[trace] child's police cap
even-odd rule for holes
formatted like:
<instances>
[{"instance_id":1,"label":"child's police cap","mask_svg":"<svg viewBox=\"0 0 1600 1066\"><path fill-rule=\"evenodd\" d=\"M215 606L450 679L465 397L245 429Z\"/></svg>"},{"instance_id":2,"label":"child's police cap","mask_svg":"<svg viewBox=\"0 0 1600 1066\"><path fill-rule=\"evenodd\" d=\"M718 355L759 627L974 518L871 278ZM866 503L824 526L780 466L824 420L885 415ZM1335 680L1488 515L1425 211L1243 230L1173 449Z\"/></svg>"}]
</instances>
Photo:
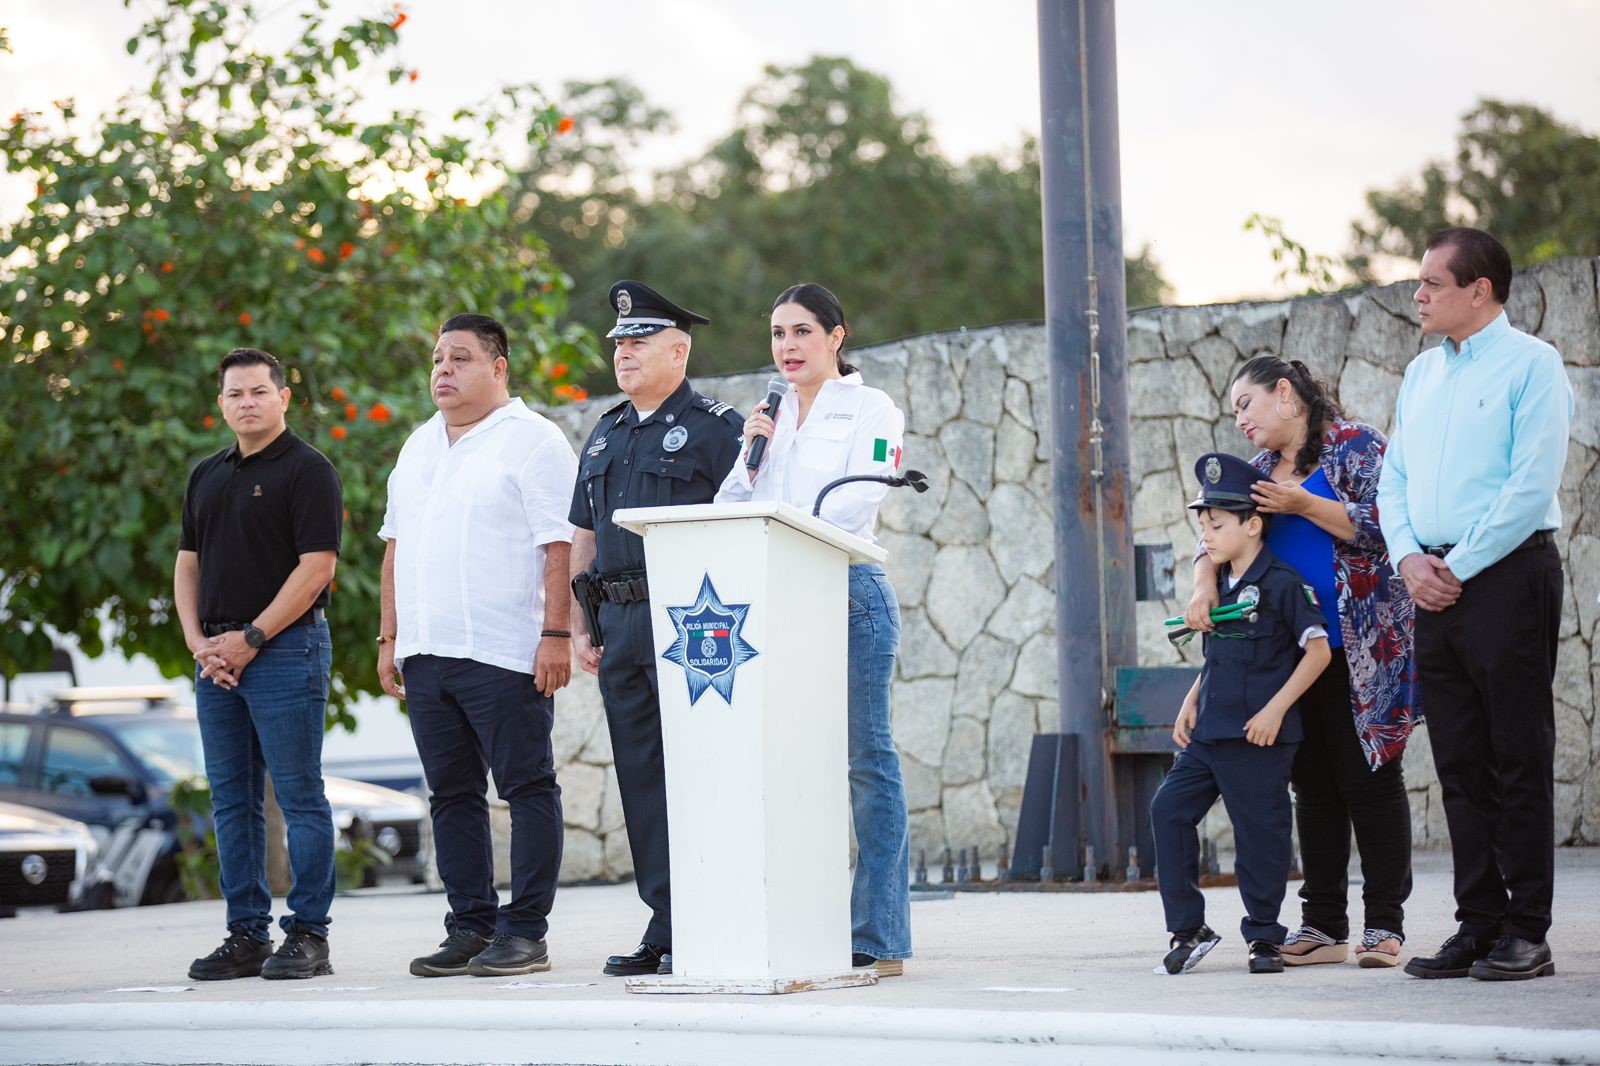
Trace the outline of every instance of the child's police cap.
<instances>
[{"instance_id":1,"label":"child's police cap","mask_svg":"<svg viewBox=\"0 0 1600 1066\"><path fill-rule=\"evenodd\" d=\"M1213 509L1235 511L1254 510L1258 506L1251 495L1251 486L1263 476L1246 461L1228 453L1213 452L1201 456L1195 463L1195 475L1200 484L1200 493L1187 509Z\"/></svg>"},{"instance_id":2,"label":"child's police cap","mask_svg":"<svg viewBox=\"0 0 1600 1066\"><path fill-rule=\"evenodd\" d=\"M648 336L669 328L676 328L688 332L694 324L709 324L709 319L679 306L644 284L631 280L623 280L615 283L610 291L610 303L619 315L616 324L606 336L610 338Z\"/></svg>"}]
</instances>

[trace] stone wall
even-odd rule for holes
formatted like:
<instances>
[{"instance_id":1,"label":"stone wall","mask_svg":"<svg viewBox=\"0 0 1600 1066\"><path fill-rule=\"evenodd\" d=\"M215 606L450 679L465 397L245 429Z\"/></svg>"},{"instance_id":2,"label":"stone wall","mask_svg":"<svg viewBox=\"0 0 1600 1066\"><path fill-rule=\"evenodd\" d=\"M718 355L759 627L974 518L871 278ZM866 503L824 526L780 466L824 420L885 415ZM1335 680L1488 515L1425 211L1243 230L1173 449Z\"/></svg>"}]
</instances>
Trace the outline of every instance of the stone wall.
<instances>
[{"instance_id":1,"label":"stone wall","mask_svg":"<svg viewBox=\"0 0 1600 1066\"><path fill-rule=\"evenodd\" d=\"M1058 729L1047 353L1042 325L1014 324L915 337L854 352L868 382L888 392L907 414L906 465L925 471L933 488L923 495L892 492L882 508L880 534L903 611L903 640L893 695L894 725L911 813L912 849L994 845L1014 838L1031 735ZM1191 590L1186 560L1198 534L1185 505L1194 457L1213 448L1249 455L1248 443L1235 432L1226 397L1233 373L1245 358L1264 352L1300 359L1336 388L1350 414L1387 429L1401 374L1423 340L1408 283L1337 295L1264 303L1154 309L1133 314L1127 329L1136 540L1175 545L1178 600L1138 604L1140 665L1181 662L1162 634L1161 618L1178 612ZM1579 399L1561 497L1564 524L1558 540L1568 570L1557 684L1557 840L1600 844L1600 724L1594 712L1600 672L1600 312L1595 260L1563 260L1519 273L1508 310L1512 321L1561 349ZM556 753L567 827L564 881L623 877L632 872L604 717L592 677L583 674L557 697ZM1405 759L1418 845L1443 846L1447 838L1426 738L1419 732ZM695 383L700 390L747 410L760 400L769 369ZM577 446L613 396L549 412ZM1214 814L1209 830L1225 839L1225 822Z\"/></svg>"}]
</instances>

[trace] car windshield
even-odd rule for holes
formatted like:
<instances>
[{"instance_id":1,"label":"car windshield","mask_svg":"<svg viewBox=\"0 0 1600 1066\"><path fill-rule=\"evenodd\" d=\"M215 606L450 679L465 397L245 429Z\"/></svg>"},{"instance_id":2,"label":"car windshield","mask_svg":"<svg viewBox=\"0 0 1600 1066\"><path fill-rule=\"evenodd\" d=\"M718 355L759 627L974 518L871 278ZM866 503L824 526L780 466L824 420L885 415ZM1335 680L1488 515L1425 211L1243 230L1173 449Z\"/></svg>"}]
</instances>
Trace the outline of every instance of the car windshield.
<instances>
[{"instance_id":1,"label":"car windshield","mask_svg":"<svg viewBox=\"0 0 1600 1066\"><path fill-rule=\"evenodd\" d=\"M196 721L191 718L142 715L101 720L145 766L161 786L169 788L179 781L192 776L204 775L203 749Z\"/></svg>"}]
</instances>

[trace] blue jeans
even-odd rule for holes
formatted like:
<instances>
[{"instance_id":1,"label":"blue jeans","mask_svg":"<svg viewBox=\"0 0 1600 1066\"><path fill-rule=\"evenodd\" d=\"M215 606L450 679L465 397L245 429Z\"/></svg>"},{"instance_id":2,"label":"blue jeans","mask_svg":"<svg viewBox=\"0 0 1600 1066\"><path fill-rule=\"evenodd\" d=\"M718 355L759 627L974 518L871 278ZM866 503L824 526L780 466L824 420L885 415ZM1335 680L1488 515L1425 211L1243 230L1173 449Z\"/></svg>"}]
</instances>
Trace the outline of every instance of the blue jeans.
<instances>
[{"instance_id":1,"label":"blue jeans","mask_svg":"<svg viewBox=\"0 0 1600 1066\"><path fill-rule=\"evenodd\" d=\"M293 879L281 928L327 935L335 886L335 832L322 778L321 756L332 647L326 621L285 630L262 648L244 670L237 688L229 691L196 674L197 714L213 803L222 892L227 904L227 926L262 941L269 940L271 899L267 876L267 847L264 811L264 772L270 772L287 828L289 858Z\"/></svg>"},{"instance_id":2,"label":"blue jeans","mask_svg":"<svg viewBox=\"0 0 1600 1066\"><path fill-rule=\"evenodd\" d=\"M851 895L852 951L881 959L903 959L911 956L908 817L899 761L891 733L890 689L900 637L900 617L897 597L878 564L856 564L849 567L848 671L848 761L852 816L859 849Z\"/></svg>"}]
</instances>

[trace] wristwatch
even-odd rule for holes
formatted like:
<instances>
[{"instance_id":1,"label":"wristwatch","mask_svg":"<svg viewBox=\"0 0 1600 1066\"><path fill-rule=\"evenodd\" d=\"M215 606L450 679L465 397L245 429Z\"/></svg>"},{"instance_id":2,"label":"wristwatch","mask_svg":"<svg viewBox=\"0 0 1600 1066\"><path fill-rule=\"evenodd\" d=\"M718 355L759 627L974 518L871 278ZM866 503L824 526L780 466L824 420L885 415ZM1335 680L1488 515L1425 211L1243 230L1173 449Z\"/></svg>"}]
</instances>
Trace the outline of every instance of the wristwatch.
<instances>
[{"instance_id":1,"label":"wristwatch","mask_svg":"<svg viewBox=\"0 0 1600 1066\"><path fill-rule=\"evenodd\" d=\"M260 649L267 641L267 637L264 631L252 623L246 625L243 632L245 642L251 649Z\"/></svg>"}]
</instances>

